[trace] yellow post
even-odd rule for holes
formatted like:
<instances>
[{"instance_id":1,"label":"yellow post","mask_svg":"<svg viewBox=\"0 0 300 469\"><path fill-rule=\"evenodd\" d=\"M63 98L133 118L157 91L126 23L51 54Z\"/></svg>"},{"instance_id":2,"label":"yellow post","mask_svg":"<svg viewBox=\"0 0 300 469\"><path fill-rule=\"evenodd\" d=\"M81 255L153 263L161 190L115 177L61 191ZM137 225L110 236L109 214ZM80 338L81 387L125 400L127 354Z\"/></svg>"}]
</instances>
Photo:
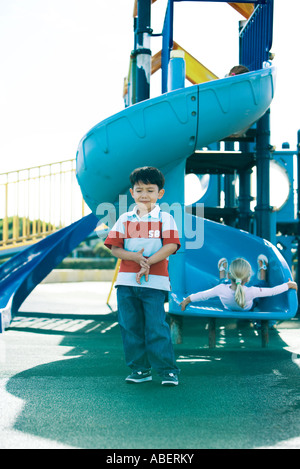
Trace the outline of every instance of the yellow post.
<instances>
[{"instance_id":1,"label":"yellow post","mask_svg":"<svg viewBox=\"0 0 300 469\"><path fill-rule=\"evenodd\" d=\"M14 217L13 215L13 242L16 243L19 237L19 217L15 215Z\"/></svg>"},{"instance_id":2,"label":"yellow post","mask_svg":"<svg viewBox=\"0 0 300 469\"><path fill-rule=\"evenodd\" d=\"M32 239L35 240L36 240L36 236L37 232L36 227L36 221L35 218L32 222Z\"/></svg>"},{"instance_id":3,"label":"yellow post","mask_svg":"<svg viewBox=\"0 0 300 469\"><path fill-rule=\"evenodd\" d=\"M42 226L42 233L44 237L46 235L47 227L46 221L43 219Z\"/></svg>"},{"instance_id":4,"label":"yellow post","mask_svg":"<svg viewBox=\"0 0 300 469\"><path fill-rule=\"evenodd\" d=\"M200 62L196 59L177 43L174 40L173 45L173 50L179 50L183 51L185 55L186 69L186 78L193 84L197 84L206 82L218 79L218 77L211 71Z\"/></svg>"},{"instance_id":5,"label":"yellow post","mask_svg":"<svg viewBox=\"0 0 300 469\"><path fill-rule=\"evenodd\" d=\"M180 50L184 52L184 56L186 65L186 79L193 84L197 84L209 81L218 79L218 77L211 71L189 53L177 43L174 40L173 45L173 50ZM151 66L151 74L153 74L161 68L161 50L152 57Z\"/></svg>"},{"instance_id":6,"label":"yellow post","mask_svg":"<svg viewBox=\"0 0 300 469\"><path fill-rule=\"evenodd\" d=\"M6 183L5 186L5 213L3 221L3 245L5 246L8 240L8 183Z\"/></svg>"},{"instance_id":7,"label":"yellow post","mask_svg":"<svg viewBox=\"0 0 300 469\"><path fill-rule=\"evenodd\" d=\"M114 275L113 277L111 286L109 294L106 302L109 307L110 307L109 302L112 292L115 281L116 281L120 266L121 260L122 259L118 259L117 262L115 269Z\"/></svg>"},{"instance_id":8,"label":"yellow post","mask_svg":"<svg viewBox=\"0 0 300 469\"><path fill-rule=\"evenodd\" d=\"M24 215L23 217L22 228L22 236L23 240L25 240L27 236L27 219Z\"/></svg>"}]
</instances>

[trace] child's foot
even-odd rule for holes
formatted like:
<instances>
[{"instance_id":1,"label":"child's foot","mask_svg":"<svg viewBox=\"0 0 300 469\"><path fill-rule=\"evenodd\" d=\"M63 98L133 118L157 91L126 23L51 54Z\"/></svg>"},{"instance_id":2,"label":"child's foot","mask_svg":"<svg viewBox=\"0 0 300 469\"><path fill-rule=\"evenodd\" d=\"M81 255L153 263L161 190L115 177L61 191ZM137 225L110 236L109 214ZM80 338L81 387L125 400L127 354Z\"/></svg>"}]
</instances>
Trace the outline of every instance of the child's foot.
<instances>
[{"instance_id":1,"label":"child's foot","mask_svg":"<svg viewBox=\"0 0 300 469\"><path fill-rule=\"evenodd\" d=\"M175 373L169 373L165 375L162 380L162 385L165 386L176 386L179 384L178 377Z\"/></svg>"},{"instance_id":2,"label":"child's foot","mask_svg":"<svg viewBox=\"0 0 300 469\"><path fill-rule=\"evenodd\" d=\"M266 280L268 265L268 259L265 255L261 254L260 254L257 259L258 267L258 272L257 276L259 280Z\"/></svg>"},{"instance_id":3,"label":"child's foot","mask_svg":"<svg viewBox=\"0 0 300 469\"><path fill-rule=\"evenodd\" d=\"M151 370L147 371L135 371L133 372L125 379L126 383L130 384L135 383L139 383L149 381L153 380L152 379Z\"/></svg>"},{"instance_id":4,"label":"child's foot","mask_svg":"<svg viewBox=\"0 0 300 469\"><path fill-rule=\"evenodd\" d=\"M269 320L268 323L268 328L271 329L275 329L275 327L277 323L277 321L273 320ZM256 330L260 330L261 328L261 321L255 321L253 325Z\"/></svg>"},{"instance_id":5,"label":"child's foot","mask_svg":"<svg viewBox=\"0 0 300 469\"><path fill-rule=\"evenodd\" d=\"M221 280L227 277L228 267L228 262L226 258L221 258L218 263L219 276Z\"/></svg>"}]
</instances>

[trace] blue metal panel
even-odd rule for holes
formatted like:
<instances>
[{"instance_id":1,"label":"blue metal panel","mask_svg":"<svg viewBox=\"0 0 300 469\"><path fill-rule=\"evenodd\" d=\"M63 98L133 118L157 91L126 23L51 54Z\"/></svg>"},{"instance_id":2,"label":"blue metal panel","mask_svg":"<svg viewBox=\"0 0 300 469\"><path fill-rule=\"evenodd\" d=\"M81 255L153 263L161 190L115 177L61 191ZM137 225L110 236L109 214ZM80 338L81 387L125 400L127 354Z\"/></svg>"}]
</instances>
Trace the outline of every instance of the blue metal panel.
<instances>
[{"instance_id":1,"label":"blue metal panel","mask_svg":"<svg viewBox=\"0 0 300 469\"><path fill-rule=\"evenodd\" d=\"M250 0L236 3L254 3L257 7L245 26L240 33L240 63L248 67L250 71L262 68L264 62L269 59L269 52L272 46L273 28L273 0L259 0L255 1ZM168 72L168 65L170 58L170 52L173 46L173 28L174 6L174 2L191 1L210 1L228 3L227 0L169 0L166 13L163 31L162 52L162 93L167 92Z\"/></svg>"},{"instance_id":2,"label":"blue metal panel","mask_svg":"<svg viewBox=\"0 0 300 469\"><path fill-rule=\"evenodd\" d=\"M253 13L240 33L240 63L246 66L251 70L256 70L262 68L264 62L269 60L269 52L272 46L273 32L273 0L269 0L263 4L258 5Z\"/></svg>"},{"instance_id":3,"label":"blue metal panel","mask_svg":"<svg viewBox=\"0 0 300 469\"><path fill-rule=\"evenodd\" d=\"M162 53L161 63L162 73L162 93L167 92L168 88L168 66L170 58L170 52L173 47L173 0L169 0L167 8L166 13L163 30Z\"/></svg>"}]
</instances>

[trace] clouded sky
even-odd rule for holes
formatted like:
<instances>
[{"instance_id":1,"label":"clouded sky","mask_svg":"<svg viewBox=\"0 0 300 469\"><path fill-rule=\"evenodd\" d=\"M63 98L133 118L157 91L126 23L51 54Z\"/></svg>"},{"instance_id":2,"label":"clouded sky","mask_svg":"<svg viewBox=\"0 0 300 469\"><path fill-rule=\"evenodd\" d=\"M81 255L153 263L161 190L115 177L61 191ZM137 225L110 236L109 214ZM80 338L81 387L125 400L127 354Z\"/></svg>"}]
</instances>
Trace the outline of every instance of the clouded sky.
<instances>
[{"instance_id":1,"label":"clouded sky","mask_svg":"<svg viewBox=\"0 0 300 469\"><path fill-rule=\"evenodd\" d=\"M0 124L1 128L0 151L0 172L74 158L79 140L93 126L105 118L123 109L123 80L128 71L130 53L133 48L133 0L0 0L0 58L1 64L0 87ZM207 2L180 2L175 5L174 39L218 76L223 77L238 60L238 22L244 18L227 4ZM276 96L271 106L272 143L280 148L282 141L290 141L292 149L296 148L297 131L300 127L299 100L299 29L300 7L298 0L275 0L275 13L273 50L278 71ZM166 0L158 0L152 7L152 26L156 34L161 32ZM160 71L151 78L151 97L160 93ZM152 53L161 49L161 38L152 38Z\"/></svg>"}]
</instances>

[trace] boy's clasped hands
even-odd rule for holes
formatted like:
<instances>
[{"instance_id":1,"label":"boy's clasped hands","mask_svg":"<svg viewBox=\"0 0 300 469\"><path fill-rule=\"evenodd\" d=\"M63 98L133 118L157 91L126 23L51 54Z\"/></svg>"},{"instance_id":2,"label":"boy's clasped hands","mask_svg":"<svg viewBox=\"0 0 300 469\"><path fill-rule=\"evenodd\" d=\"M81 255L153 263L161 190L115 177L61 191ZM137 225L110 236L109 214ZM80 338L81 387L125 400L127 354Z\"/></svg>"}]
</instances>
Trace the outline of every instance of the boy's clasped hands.
<instances>
[{"instance_id":1,"label":"boy's clasped hands","mask_svg":"<svg viewBox=\"0 0 300 469\"><path fill-rule=\"evenodd\" d=\"M143 256L144 248L141 249L141 250L135 253L134 254L135 259L133 260L139 264L141 268L139 272L136 275L136 280L138 284L141 284L141 279L144 275L145 277L145 281L148 281L148 277L150 269L150 266L147 259Z\"/></svg>"}]
</instances>

